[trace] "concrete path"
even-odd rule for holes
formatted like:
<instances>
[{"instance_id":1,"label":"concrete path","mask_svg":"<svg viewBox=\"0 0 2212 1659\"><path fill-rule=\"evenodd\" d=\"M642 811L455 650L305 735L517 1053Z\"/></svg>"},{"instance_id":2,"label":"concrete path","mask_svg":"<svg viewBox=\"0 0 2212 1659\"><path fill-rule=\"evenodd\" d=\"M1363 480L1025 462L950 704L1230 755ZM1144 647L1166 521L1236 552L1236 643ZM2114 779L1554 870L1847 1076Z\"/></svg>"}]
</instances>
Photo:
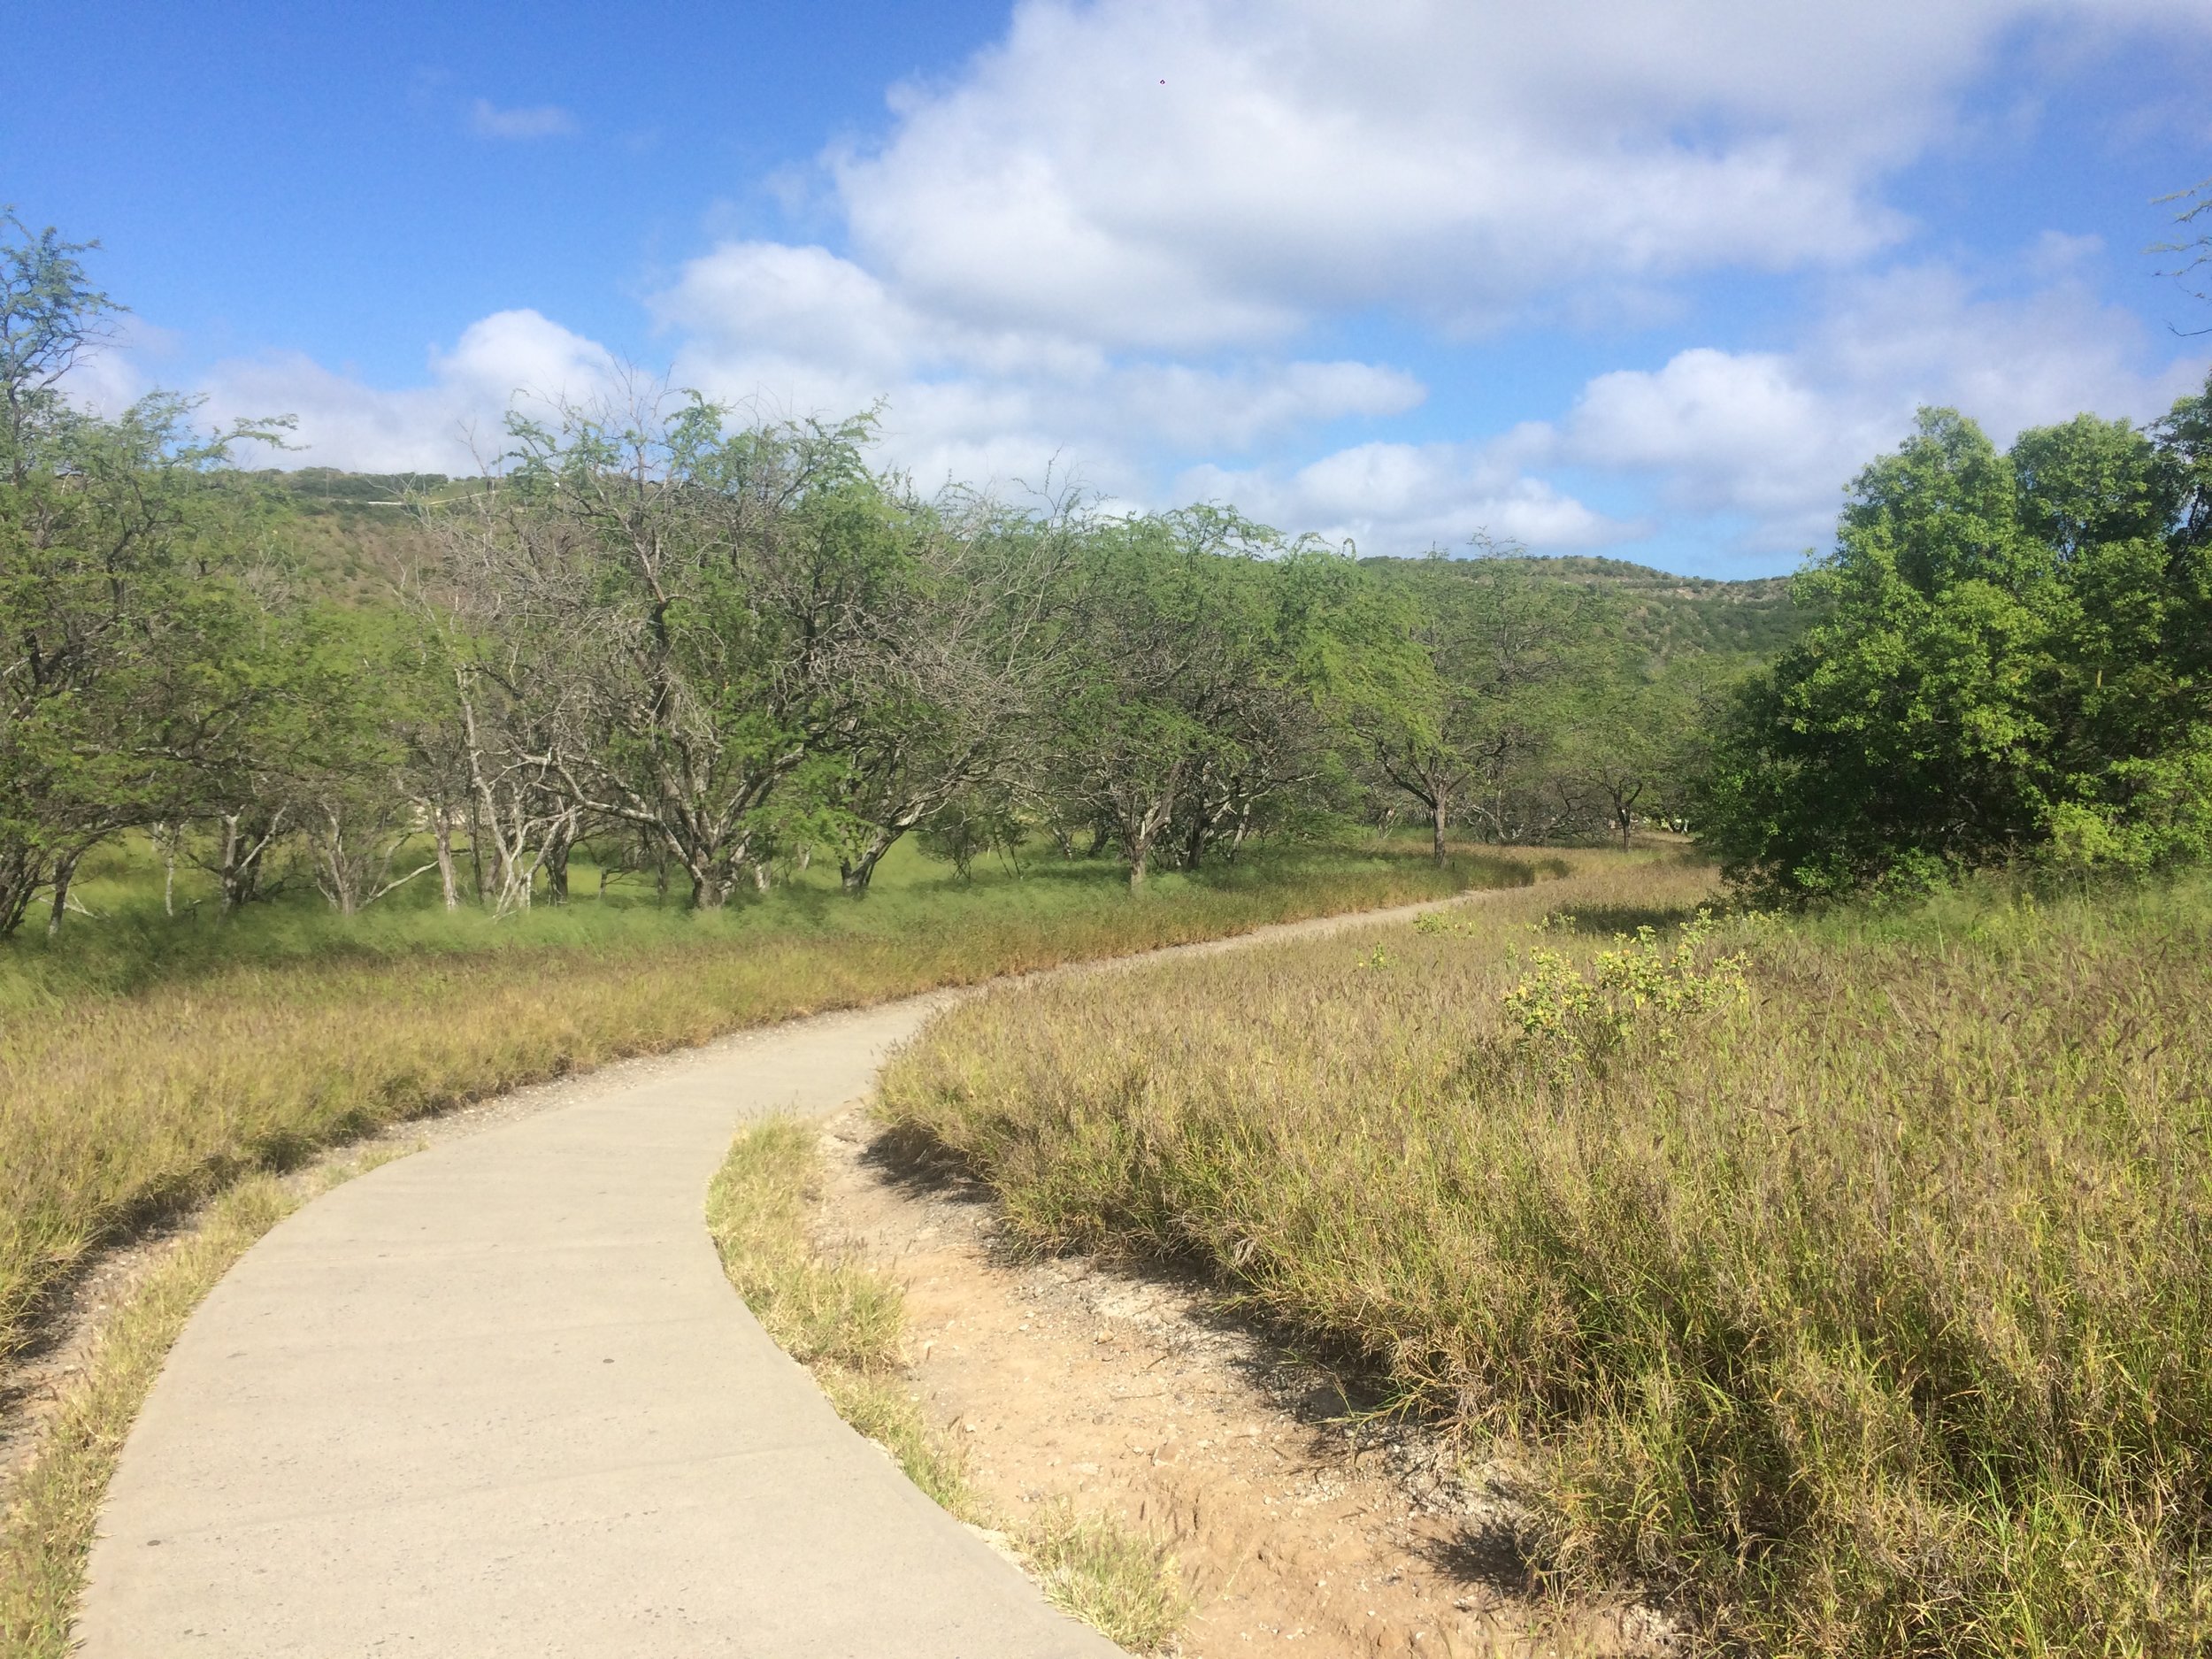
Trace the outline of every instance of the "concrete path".
<instances>
[{"instance_id":1,"label":"concrete path","mask_svg":"<svg viewBox=\"0 0 2212 1659\"><path fill-rule=\"evenodd\" d=\"M703 1222L704 1190L744 1118L779 1109L822 1113L864 1094L885 1053L951 998L937 995L745 1033L533 1117L396 1162L334 1190L287 1220L247 1254L189 1322L128 1439L104 1511L78 1632L90 1659L317 1659L406 1653L450 1659L739 1655L922 1659L1056 1659L1119 1651L1048 1608L1029 1581L910 1486L887 1457L839 1421L803 1370L776 1349L726 1284ZM1210 950L1410 915L1420 908L1265 930Z\"/></svg>"}]
</instances>

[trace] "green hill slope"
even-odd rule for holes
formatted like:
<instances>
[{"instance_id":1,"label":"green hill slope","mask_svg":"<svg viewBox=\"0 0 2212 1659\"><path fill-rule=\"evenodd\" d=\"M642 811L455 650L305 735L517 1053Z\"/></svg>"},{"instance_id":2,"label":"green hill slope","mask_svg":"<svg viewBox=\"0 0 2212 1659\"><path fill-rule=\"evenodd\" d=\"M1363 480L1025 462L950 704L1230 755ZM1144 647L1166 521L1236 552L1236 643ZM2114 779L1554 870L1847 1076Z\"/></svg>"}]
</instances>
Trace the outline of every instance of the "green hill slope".
<instances>
[{"instance_id":1,"label":"green hill slope","mask_svg":"<svg viewBox=\"0 0 2212 1659\"><path fill-rule=\"evenodd\" d=\"M1534 578L1595 591L1609 602L1630 641L1661 659L1692 655L1770 657L1793 643L1811 618L1792 599L1790 577L1771 577L1732 580L1682 576L1621 560L1592 556L1569 555L1542 557L1524 556L1454 560L1366 558L1361 564L1391 580L1417 569L1472 577L1486 566L1506 566Z\"/></svg>"}]
</instances>

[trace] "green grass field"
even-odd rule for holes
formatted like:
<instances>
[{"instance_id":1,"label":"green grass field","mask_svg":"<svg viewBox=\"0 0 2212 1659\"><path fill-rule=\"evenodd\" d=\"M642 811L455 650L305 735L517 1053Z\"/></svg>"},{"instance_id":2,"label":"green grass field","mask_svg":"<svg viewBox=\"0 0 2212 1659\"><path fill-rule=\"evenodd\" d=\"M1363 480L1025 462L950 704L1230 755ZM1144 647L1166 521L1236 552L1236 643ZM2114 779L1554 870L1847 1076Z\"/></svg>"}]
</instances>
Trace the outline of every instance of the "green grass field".
<instances>
[{"instance_id":1,"label":"green grass field","mask_svg":"<svg viewBox=\"0 0 2212 1659\"><path fill-rule=\"evenodd\" d=\"M2212 883L2043 899L1992 884L1908 910L1728 922L1677 959L1671 933L1713 889L1708 872L1669 860L1624 861L1428 926L1160 965L1102 982L1009 987L948 1012L886 1074L887 1118L956 1152L998 1191L1015 1232L1036 1246L1156 1256L1202 1266L1256 1311L1371 1371L1409 1409L1455 1424L1474 1450L1524 1468L1540 1522L1520 1544L1562 1592L1647 1594L1683 1614L1701 1648L1783 1655L2183 1655L2212 1644ZM1651 925L1648 947L1609 936Z\"/></svg>"},{"instance_id":2,"label":"green grass field","mask_svg":"<svg viewBox=\"0 0 2212 1659\"><path fill-rule=\"evenodd\" d=\"M877 890L857 902L814 878L709 915L653 902L650 887L618 887L603 902L588 866L575 871L576 902L496 920L472 908L448 914L424 885L348 919L303 893L218 919L200 892L180 882L180 915L164 914L160 872L142 849L124 849L86 871L81 892L90 916L71 915L57 941L32 933L0 946L0 1351L22 1340L42 1297L91 1248L253 1170L281 1166L375 1126L621 1056L687 1045L741 1026L1062 963L1239 932L1269 922L1436 896L1466 887L1532 880L1528 864L1468 856L1441 872L1396 849L1365 843L1273 851L1234 868L1157 878L1133 899L1109 863L1033 861L1020 873L979 865L969 884L912 854L887 861Z\"/></svg>"}]
</instances>

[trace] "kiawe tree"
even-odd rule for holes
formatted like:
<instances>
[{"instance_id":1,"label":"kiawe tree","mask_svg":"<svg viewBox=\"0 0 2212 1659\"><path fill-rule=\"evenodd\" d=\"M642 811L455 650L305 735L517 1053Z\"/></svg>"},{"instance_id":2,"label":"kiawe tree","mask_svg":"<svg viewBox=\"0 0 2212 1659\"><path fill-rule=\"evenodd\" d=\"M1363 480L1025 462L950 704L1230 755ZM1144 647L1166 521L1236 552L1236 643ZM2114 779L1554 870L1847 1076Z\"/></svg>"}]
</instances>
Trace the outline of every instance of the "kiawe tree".
<instances>
[{"instance_id":1,"label":"kiawe tree","mask_svg":"<svg viewBox=\"0 0 2212 1659\"><path fill-rule=\"evenodd\" d=\"M1608 622L1593 594L1537 580L1518 559L1498 557L1452 562L1438 557L1409 565L1398 577L1409 605L1409 637L1427 661L1427 672L1407 680L1404 698L1376 706L1364 724L1374 762L1389 782L1420 804L1430 822L1433 859L1444 861L1448 827L1455 821L1473 820L1499 842L1530 834L1538 827L1524 781L1532 763L1557 741L1570 722L1572 689L1589 676Z\"/></svg>"},{"instance_id":2,"label":"kiawe tree","mask_svg":"<svg viewBox=\"0 0 2212 1659\"><path fill-rule=\"evenodd\" d=\"M957 569L930 568L941 530L930 509L870 472L863 453L869 420L726 428L724 410L695 397L646 396L626 410L567 410L555 424L515 419L510 468L433 519L444 554L435 588L457 614L457 687L470 717L487 716L472 742L480 804L495 770L513 803L537 790L600 823L623 826L658 845L690 878L693 903L718 909L744 877L764 882L773 859L791 849L841 846L872 866L871 836L911 826L860 817L902 790L900 768L986 668L966 664L964 687L924 658L947 641L913 619L960 614ZM519 823L511 867L533 838ZM549 812L535 834L559 833L559 813Z\"/></svg>"},{"instance_id":3,"label":"kiawe tree","mask_svg":"<svg viewBox=\"0 0 2212 1659\"><path fill-rule=\"evenodd\" d=\"M1013 804L1034 769L1031 741L1042 703L1044 677L1063 641L1062 590L1079 526L1063 511L1035 519L1007 511L987 498L958 494L934 506L909 501L903 511L914 530L915 568L902 603L876 635L865 674L867 705L824 780L838 832L833 841L846 891L865 892L882 857L902 836L927 824L939 827L941 843L967 849L978 824L1013 825ZM964 876L968 859L954 859Z\"/></svg>"},{"instance_id":4,"label":"kiawe tree","mask_svg":"<svg viewBox=\"0 0 2212 1659\"><path fill-rule=\"evenodd\" d=\"M1240 841L1263 808L1286 801L1326 764L1315 742L1322 723L1316 703L1317 595L1302 578L1317 552L1221 508L1198 505L1172 513L1093 523L1079 539L1062 638L1047 685L1048 791L1079 806L1121 852L1133 889L1141 887L1160 855L1172 847L1188 867L1217 837Z\"/></svg>"},{"instance_id":5,"label":"kiawe tree","mask_svg":"<svg viewBox=\"0 0 2212 1659\"><path fill-rule=\"evenodd\" d=\"M246 488L223 472L234 447L246 438L276 439L278 423L242 423L212 434L195 429L193 400L155 393L111 419L72 406L60 381L83 349L100 341L115 306L87 281L81 257L91 245L65 243L51 230L33 235L11 214L0 223L0 934L15 929L40 892L50 897L50 927L58 927L77 864L90 849L119 832L194 812L199 778L234 754L239 733L281 689L258 642L262 606L247 580L253 549Z\"/></svg>"}]
</instances>

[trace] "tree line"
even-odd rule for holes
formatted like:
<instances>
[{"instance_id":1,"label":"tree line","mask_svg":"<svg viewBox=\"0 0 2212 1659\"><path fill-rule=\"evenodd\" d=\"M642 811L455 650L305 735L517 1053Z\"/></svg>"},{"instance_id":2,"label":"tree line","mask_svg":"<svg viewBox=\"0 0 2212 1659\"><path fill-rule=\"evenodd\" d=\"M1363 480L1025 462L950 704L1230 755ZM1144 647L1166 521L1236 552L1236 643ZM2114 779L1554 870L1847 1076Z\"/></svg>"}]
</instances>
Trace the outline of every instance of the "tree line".
<instances>
[{"instance_id":1,"label":"tree line","mask_svg":"<svg viewBox=\"0 0 2212 1659\"><path fill-rule=\"evenodd\" d=\"M2212 580L2206 572L2211 390L2145 430L2092 418L2024 434L2002 456L1963 418L1940 411L1857 480L1833 552L1797 580L1801 638L1769 664L1667 643L1617 588L1517 557L1364 560L1213 506L1120 514L1073 497L1017 503L958 487L925 493L871 459L872 419L746 423L697 396L660 391L510 422L508 451L477 480L407 480L409 524L371 581L334 582L309 549L296 491L233 465L244 443L283 442L281 420L203 431L189 400L157 394L112 417L73 403L65 376L119 309L88 281L82 247L8 220L0 256L0 936L39 910L58 929L87 854L128 833L149 836L171 869L198 868L224 912L306 884L349 914L415 882L500 912L567 899L571 859L712 910L821 864L856 895L905 836L965 873L979 856L1118 859L1132 884L1347 822L1422 824L1440 861L1453 833L1520 844L1631 834L1640 822L1695 833L1745 881L1799 897L1916 881L2024 855L2139 871L2212 852Z\"/></svg>"},{"instance_id":2,"label":"tree line","mask_svg":"<svg viewBox=\"0 0 2212 1659\"><path fill-rule=\"evenodd\" d=\"M959 488L926 495L870 462L871 421L741 424L699 397L656 394L510 423L511 449L484 478L417 492L417 534L373 603L334 598L299 554L284 490L231 465L241 443L282 439L282 422L197 433L188 401L157 396L111 419L72 404L62 378L117 308L86 280L81 247L13 226L4 273L6 488L0 510L6 720L0 754L0 933L43 906L58 928L85 855L128 831L206 872L225 910L305 880L349 913L413 880L435 879L448 906L562 902L573 853L714 908L823 860L861 893L888 849L910 833L956 864L1034 845L1122 861L1132 884L1346 818L1426 819L1439 858L1455 825L1510 841L1617 829L1672 806L1679 719L1636 714L1710 689L1636 659L1602 598L1508 562L1370 563L1212 506L1124 516L1069 499L1018 506Z\"/></svg>"}]
</instances>

